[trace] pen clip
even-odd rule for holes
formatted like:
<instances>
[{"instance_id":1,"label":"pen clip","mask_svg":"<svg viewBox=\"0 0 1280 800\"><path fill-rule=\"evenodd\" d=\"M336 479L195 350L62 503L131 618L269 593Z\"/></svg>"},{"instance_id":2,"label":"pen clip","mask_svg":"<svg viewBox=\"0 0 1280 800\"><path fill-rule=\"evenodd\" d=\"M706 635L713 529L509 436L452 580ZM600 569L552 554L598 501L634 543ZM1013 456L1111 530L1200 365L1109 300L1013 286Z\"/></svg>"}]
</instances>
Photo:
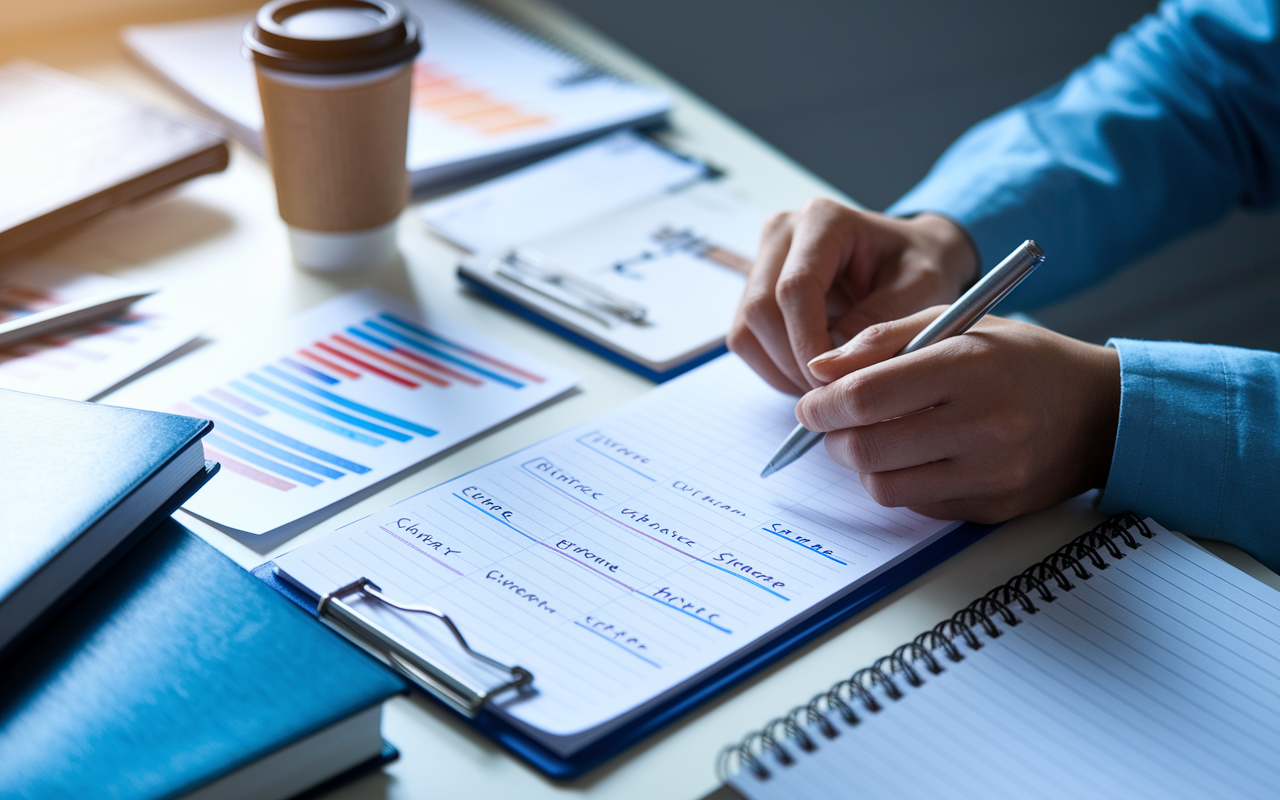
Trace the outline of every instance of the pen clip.
<instances>
[{"instance_id":1,"label":"pen clip","mask_svg":"<svg viewBox=\"0 0 1280 800\"><path fill-rule=\"evenodd\" d=\"M649 325L645 306L614 294L586 279L565 270L544 254L527 248L513 248L494 260L493 267L496 273L550 299L567 306L609 327L618 321L639 326Z\"/></svg>"},{"instance_id":2,"label":"pen clip","mask_svg":"<svg viewBox=\"0 0 1280 800\"><path fill-rule=\"evenodd\" d=\"M364 576L321 597L317 607L317 615L324 622L380 660L396 669L422 688L469 718L475 718L488 699L510 689L522 691L531 686L534 679L532 673L520 666L509 666L472 649L459 629L447 614L428 606L404 604L387 597L378 586ZM507 675L508 679L495 686L477 687L416 652L389 630L362 616L344 600L353 595L360 595L401 611L426 614L442 621L465 653L480 662Z\"/></svg>"}]
</instances>

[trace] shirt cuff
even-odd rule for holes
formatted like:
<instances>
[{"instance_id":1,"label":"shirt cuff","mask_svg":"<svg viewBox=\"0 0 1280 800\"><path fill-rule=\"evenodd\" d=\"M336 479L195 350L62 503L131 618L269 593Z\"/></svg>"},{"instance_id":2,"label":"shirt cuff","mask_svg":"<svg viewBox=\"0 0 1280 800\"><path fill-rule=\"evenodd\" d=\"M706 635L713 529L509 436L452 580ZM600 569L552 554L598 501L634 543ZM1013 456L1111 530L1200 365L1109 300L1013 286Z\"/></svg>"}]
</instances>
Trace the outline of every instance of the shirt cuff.
<instances>
[{"instance_id":1,"label":"shirt cuff","mask_svg":"<svg viewBox=\"0 0 1280 800\"><path fill-rule=\"evenodd\" d=\"M1119 422L1110 472L1099 507L1105 514L1131 510L1191 535L1232 542L1271 567L1280 566L1280 537L1273 536L1265 520L1272 518L1277 491L1272 482L1278 448L1274 433L1267 430L1276 418L1277 357L1273 354L1220 346L1113 339L1108 342L1120 355L1122 392Z\"/></svg>"}]
</instances>

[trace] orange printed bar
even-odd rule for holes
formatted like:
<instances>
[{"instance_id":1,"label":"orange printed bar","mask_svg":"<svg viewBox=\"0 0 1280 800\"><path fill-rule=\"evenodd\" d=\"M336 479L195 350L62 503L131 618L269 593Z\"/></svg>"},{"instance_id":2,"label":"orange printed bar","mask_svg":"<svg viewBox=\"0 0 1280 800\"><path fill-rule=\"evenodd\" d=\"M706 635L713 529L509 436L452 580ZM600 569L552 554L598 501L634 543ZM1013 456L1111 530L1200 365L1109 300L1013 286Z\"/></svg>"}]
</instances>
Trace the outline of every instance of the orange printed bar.
<instances>
[{"instance_id":1,"label":"orange printed bar","mask_svg":"<svg viewBox=\"0 0 1280 800\"><path fill-rule=\"evenodd\" d=\"M321 342L317 342L315 346L324 352L342 359L368 372L408 388L418 388L419 385L364 361Z\"/></svg>"},{"instance_id":2,"label":"orange printed bar","mask_svg":"<svg viewBox=\"0 0 1280 800\"><path fill-rule=\"evenodd\" d=\"M467 121L479 131L486 134L497 134L520 128L547 124L551 118L543 116L528 116L520 114L507 115L495 119L471 120Z\"/></svg>"},{"instance_id":3,"label":"orange printed bar","mask_svg":"<svg viewBox=\"0 0 1280 800\"><path fill-rule=\"evenodd\" d=\"M424 88L413 93L413 105L420 107L426 107L436 111L437 106L463 100L479 98L483 99L487 98L487 93L482 90L474 90L451 82L443 83Z\"/></svg>"},{"instance_id":4,"label":"orange printed bar","mask_svg":"<svg viewBox=\"0 0 1280 800\"><path fill-rule=\"evenodd\" d=\"M451 100L434 103L429 107L431 111L451 119L460 120L472 115L488 113L497 110L507 109L511 107L495 102L492 98L480 93L462 96Z\"/></svg>"},{"instance_id":5,"label":"orange printed bar","mask_svg":"<svg viewBox=\"0 0 1280 800\"><path fill-rule=\"evenodd\" d=\"M422 371L380 354L341 335L335 333L333 338L339 342L369 357L418 377L442 388L449 387L450 383L436 376Z\"/></svg>"},{"instance_id":6,"label":"orange printed bar","mask_svg":"<svg viewBox=\"0 0 1280 800\"><path fill-rule=\"evenodd\" d=\"M302 355L323 366L334 371L343 376L349 379L357 379L361 377L360 374L348 369L311 352L304 349L297 352Z\"/></svg>"}]
</instances>

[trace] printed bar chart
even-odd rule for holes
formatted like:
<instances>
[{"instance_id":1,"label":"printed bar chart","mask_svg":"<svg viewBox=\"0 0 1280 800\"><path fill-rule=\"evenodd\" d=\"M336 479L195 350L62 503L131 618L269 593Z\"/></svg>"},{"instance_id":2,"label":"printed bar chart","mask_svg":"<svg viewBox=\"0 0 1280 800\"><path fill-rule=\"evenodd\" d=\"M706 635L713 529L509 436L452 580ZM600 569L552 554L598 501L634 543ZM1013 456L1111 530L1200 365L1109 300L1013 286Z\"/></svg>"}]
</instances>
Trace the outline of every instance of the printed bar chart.
<instances>
[{"instance_id":1,"label":"printed bar chart","mask_svg":"<svg viewBox=\"0 0 1280 800\"><path fill-rule=\"evenodd\" d=\"M185 509L226 527L254 534L274 532L401 472L442 451L568 390L577 380L572 374L464 329L441 323L423 324L411 308L367 289L336 298L298 316L277 335L224 346L230 351L209 358L227 369L210 368L200 378L147 383L143 404L213 420L216 429L205 439L207 453L223 465L223 470ZM188 388L203 383L210 387L192 396ZM189 387L177 398L165 388ZM226 376L209 385L208 375Z\"/></svg>"}]
</instances>

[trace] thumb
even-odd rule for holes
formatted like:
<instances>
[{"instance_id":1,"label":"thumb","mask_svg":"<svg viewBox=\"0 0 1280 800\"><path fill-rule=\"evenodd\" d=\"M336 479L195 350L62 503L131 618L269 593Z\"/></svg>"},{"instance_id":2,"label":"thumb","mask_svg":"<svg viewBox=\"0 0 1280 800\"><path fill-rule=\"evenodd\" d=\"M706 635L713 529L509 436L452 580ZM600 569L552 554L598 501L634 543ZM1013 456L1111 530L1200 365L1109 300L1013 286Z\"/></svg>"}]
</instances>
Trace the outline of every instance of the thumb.
<instances>
[{"instance_id":1,"label":"thumb","mask_svg":"<svg viewBox=\"0 0 1280 800\"><path fill-rule=\"evenodd\" d=\"M829 383L843 376L893 357L917 334L944 311L946 307L941 305L925 309L905 318L873 324L864 328L844 345L816 357L808 362L808 367L819 380Z\"/></svg>"}]
</instances>

